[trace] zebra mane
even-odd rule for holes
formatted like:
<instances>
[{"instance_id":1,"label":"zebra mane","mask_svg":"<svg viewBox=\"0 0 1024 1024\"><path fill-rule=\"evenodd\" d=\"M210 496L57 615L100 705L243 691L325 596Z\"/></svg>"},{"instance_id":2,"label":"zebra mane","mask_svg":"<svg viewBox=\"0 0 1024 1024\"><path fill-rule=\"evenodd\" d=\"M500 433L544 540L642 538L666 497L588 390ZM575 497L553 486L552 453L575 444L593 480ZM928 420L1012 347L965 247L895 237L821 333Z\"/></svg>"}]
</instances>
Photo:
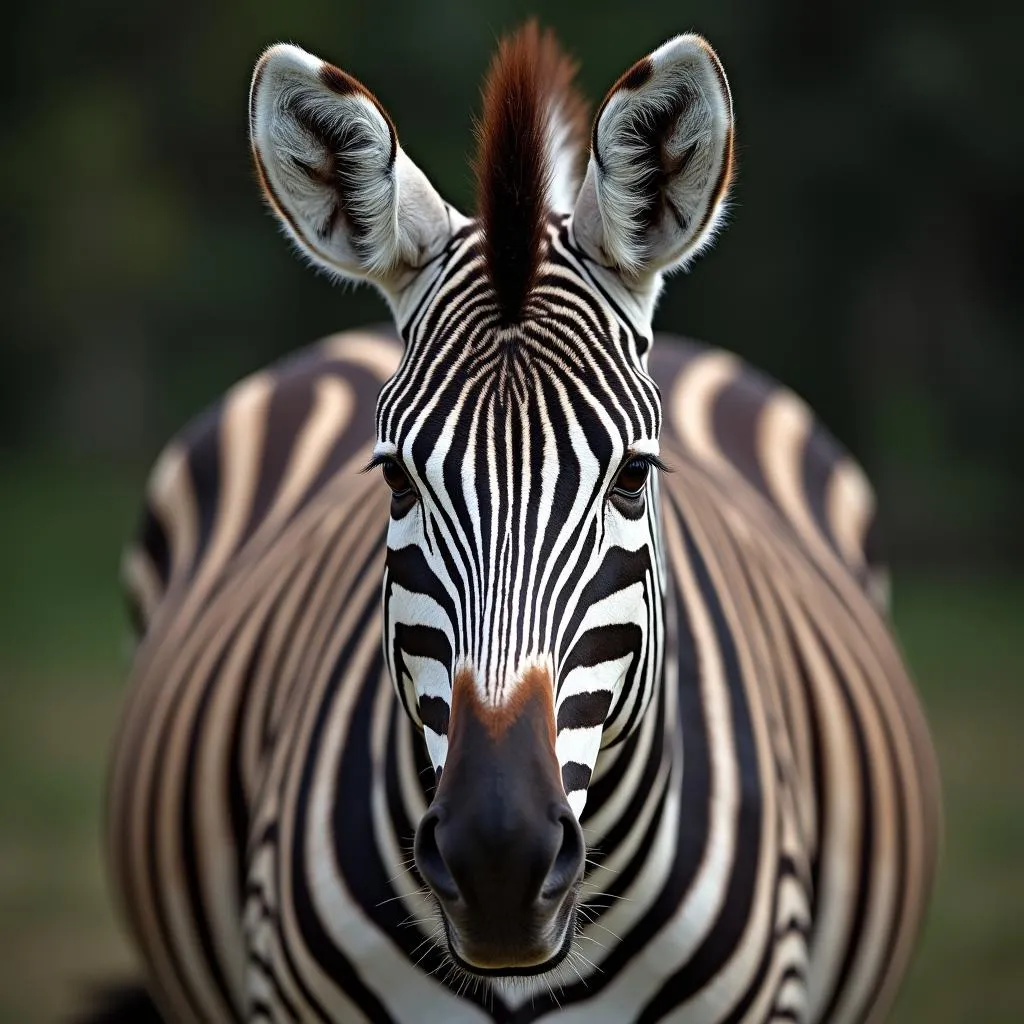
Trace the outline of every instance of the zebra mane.
<instances>
[{"instance_id":1,"label":"zebra mane","mask_svg":"<svg viewBox=\"0 0 1024 1024\"><path fill-rule=\"evenodd\" d=\"M579 184L578 163L587 131L587 105L572 84L577 65L562 52L552 30L541 31L533 19L514 34L503 39L489 69L483 90L483 113L477 127L478 147L475 163L478 209L484 228L483 248L488 275L496 292L504 322L520 321L543 256L544 224L549 213L571 211Z\"/></svg>"}]
</instances>

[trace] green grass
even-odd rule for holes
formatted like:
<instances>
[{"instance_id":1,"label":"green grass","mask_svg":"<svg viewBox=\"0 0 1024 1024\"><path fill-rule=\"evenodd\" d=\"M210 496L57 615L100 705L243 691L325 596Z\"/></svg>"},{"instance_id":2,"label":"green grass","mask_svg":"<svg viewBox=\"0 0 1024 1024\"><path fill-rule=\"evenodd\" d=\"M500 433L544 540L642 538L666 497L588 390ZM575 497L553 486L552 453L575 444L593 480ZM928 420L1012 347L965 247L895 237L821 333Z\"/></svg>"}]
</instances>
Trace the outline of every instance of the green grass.
<instances>
[{"instance_id":1,"label":"green grass","mask_svg":"<svg viewBox=\"0 0 1024 1024\"><path fill-rule=\"evenodd\" d=\"M105 753L115 720L125 667L123 651L127 632L116 581L120 544L133 524L143 474L85 468L57 470L13 466L0 473L0 880L0 1020L18 1024L61 1019L94 979L131 972L131 954L120 935L106 892L99 843ZM1024 1020L1024 770L1020 769L1024 732L1024 584L983 579L896 578L896 616L900 634L925 699L940 756L946 801L946 844L936 897L917 959L893 1019L899 1022L1007 1024Z\"/></svg>"},{"instance_id":2,"label":"green grass","mask_svg":"<svg viewBox=\"0 0 1024 1024\"><path fill-rule=\"evenodd\" d=\"M956 581L914 581L897 591L896 622L925 701L940 758L946 811L945 844L936 897L917 960L902 997L897 1018L903 1021L1018 1023L1024 1019L1024 771L1021 767L1024 713L1024 583L961 579Z\"/></svg>"},{"instance_id":3,"label":"green grass","mask_svg":"<svg viewBox=\"0 0 1024 1024\"><path fill-rule=\"evenodd\" d=\"M88 466L67 467L6 465L0 479L0 774L0 996L0 1021L16 1024L59 1020L81 1002L80 995L97 979L131 971L131 959L109 906L99 848L105 754L116 718L126 664L127 627L117 583L120 546L132 529L143 482L143 472L116 472Z\"/></svg>"}]
</instances>

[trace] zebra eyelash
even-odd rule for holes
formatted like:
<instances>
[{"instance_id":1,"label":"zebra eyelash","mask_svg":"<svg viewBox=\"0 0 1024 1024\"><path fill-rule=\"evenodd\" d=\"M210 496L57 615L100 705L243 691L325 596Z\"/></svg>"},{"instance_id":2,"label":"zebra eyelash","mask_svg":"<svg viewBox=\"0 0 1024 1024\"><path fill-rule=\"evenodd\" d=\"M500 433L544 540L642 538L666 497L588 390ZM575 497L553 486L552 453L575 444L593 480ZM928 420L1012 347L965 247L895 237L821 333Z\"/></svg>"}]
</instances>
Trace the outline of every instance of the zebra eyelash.
<instances>
[{"instance_id":1,"label":"zebra eyelash","mask_svg":"<svg viewBox=\"0 0 1024 1024\"><path fill-rule=\"evenodd\" d=\"M631 462L639 461L643 462L660 473L672 473L673 469L655 455L648 452L628 452L619 469ZM358 472L363 473L369 473L388 462L394 462L401 466L401 461L386 452L375 456Z\"/></svg>"},{"instance_id":2,"label":"zebra eyelash","mask_svg":"<svg viewBox=\"0 0 1024 1024\"><path fill-rule=\"evenodd\" d=\"M385 481L392 493L392 515L400 508L405 507L406 511L418 498L417 492L407 471L401 461L393 455L387 453L373 457L361 472L365 473L378 466L383 468L383 476ZM393 477L397 472L398 480Z\"/></svg>"},{"instance_id":3,"label":"zebra eyelash","mask_svg":"<svg viewBox=\"0 0 1024 1024\"><path fill-rule=\"evenodd\" d=\"M659 456L652 453L634 452L628 452L620 465L619 471L632 461L643 461L653 468L662 473L672 473L673 469L662 460Z\"/></svg>"},{"instance_id":4,"label":"zebra eyelash","mask_svg":"<svg viewBox=\"0 0 1024 1024\"><path fill-rule=\"evenodd\" d=\"M658 456L652 453L646 453L628 452L621 464L618 471L631 461L639 460L647 463L653 468L662 473L672 473L673 469ZM380 453L372 457L360 471L363 475L389 462L395 462L403 469L401 461L391 454L387 453Z\"/></svg>"},{"instance_id":5,"label":"zebra eyelash","mask_svg":"<svg viewBox=\"0 0 1024 1024\"><path fill-rule=\"evenodd\" d=\"M379 467L391 462L395 463L401 468L405 469L401 462L395 455L387 453L381 453L373 456L359 472L362 474L368 473Z\"/></svg>"}]
</instances>

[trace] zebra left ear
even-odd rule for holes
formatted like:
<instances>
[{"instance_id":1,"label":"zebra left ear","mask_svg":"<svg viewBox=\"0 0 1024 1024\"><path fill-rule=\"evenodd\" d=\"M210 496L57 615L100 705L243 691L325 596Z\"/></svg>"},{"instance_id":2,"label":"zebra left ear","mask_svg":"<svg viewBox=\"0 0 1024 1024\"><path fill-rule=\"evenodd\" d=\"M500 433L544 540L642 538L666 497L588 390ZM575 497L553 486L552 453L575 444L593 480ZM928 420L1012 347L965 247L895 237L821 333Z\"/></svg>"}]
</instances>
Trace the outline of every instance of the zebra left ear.
<instances>
[{"instance_id":1,"label":"zebra left ear","mask_svg":"<svg viewBox=\"0 0 1024 1024\"><path fill-rule=\"evenodd\" d=\"M442 250L451 236L456 215L400 147L392 120L371 92L350 75L295 46L282 44L267 49L254 70L250 98L250 139L262 187L271 206L300 249L317 264L344 278L372 279L390 298L395 298L413 272Z\"/></svg>"},{"instance_id":2,"label":"zebra left ear","mask_svg":"<svg viewBox=\"0 0 1024 1024\"><path fill-rule=\"evenodd\" d=\"M656 272L675 269L711 241L722 211L733 168L733 120L730 90L720 62L707 42L695 34L676 36L629 69L610 90L598 113L593 131L589 166L573 215L573 230L578 241L601 263L615 267L628 278L643 280Z\"/></svg>"}]
</instances>

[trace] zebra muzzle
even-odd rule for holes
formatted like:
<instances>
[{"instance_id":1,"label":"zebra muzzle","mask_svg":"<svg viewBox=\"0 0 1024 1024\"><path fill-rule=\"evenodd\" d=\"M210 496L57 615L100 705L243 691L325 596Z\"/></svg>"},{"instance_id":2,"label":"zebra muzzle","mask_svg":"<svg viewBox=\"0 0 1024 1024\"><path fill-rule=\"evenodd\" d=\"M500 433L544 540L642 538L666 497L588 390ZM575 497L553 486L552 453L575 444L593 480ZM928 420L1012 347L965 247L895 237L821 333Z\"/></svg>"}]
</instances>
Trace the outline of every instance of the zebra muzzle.
<instances>
[{"instance_id":1,"label":"zebra muzzle","mask_svg":"<svg viewBox=\"0 0 1024 1024\"><path fill-rule=\"evenodd\" d=\"M443 913L450 953L467 969L482 974L533 974L552 969L568 953L573 938L576 895L584 870L585 845L579 824L567 802L555 753L555 730L551 681L548 672L534 668L524 675L510 701L498 706L484 706L469 671L458 674L453 689L448 753L435 797L416 831L415 864L437 899Z\"/></svg>"}]
</instances>

